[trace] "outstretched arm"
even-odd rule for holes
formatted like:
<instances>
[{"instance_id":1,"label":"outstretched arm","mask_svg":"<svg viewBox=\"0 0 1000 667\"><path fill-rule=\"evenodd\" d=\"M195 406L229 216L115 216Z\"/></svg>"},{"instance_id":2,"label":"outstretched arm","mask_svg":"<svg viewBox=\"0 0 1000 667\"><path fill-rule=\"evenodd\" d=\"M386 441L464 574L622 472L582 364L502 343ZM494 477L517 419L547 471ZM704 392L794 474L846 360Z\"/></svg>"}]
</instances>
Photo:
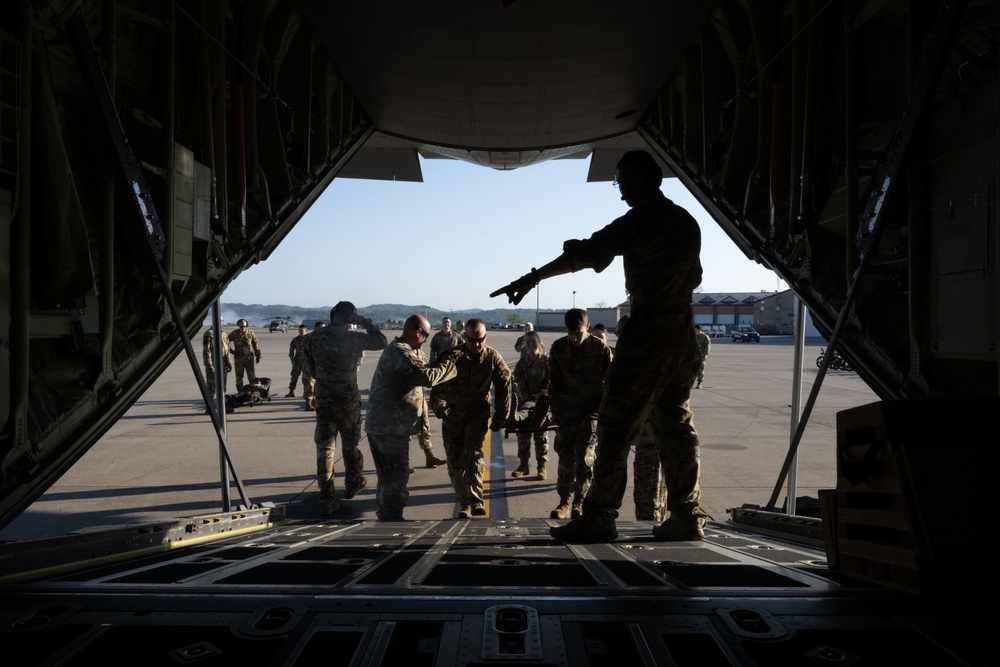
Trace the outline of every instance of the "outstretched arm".
<instances>
[{"instance_id":1,"label":"outstretched arm","mask_svg":"<svg viewBox=\"0 0 1000 667\"><path fill-rule=\"evenodd\" d=\"M529 292L542 280L572 272L572 264L565 253L538 269L533 269L528 273L505 286L491 293L490 298L505 294L512 305L518 305L525 295Z\"/></svg>"}]
</instances>

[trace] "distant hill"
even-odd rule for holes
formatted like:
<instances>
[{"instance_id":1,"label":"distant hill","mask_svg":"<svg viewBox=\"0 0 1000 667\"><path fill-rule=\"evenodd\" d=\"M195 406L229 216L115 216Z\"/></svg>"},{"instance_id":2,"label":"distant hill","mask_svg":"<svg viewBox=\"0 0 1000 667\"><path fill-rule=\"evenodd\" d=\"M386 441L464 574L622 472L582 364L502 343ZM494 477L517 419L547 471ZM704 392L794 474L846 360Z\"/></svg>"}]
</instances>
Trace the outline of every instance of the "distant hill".
<instances>
[{"instance_id":1,"label":"distant hill","mask_svg":"<svg viewBox=\"0 0 1000 667\"><path fill-rule=\"evenodd\" d=\"M489 325L507 323L512 315L520 317L523 322L535 322L535 309L482 309L444 310L425 305L376 304L368 306L358 306L358 312L380 324L393 323L400 323L414 313L425 315L434 327L439 325L442 318L446 316L466 320L472 317L479 317ZM241 318L247 319L252 326L266 326L274 319L288 319L297 324L304 323L311 328L316 321L328 322L331 306L309 307L294 306L282 304L276 305L230 303L223 303L219 305L226 325L231 325Z\"/></svg>"}]
</instances>

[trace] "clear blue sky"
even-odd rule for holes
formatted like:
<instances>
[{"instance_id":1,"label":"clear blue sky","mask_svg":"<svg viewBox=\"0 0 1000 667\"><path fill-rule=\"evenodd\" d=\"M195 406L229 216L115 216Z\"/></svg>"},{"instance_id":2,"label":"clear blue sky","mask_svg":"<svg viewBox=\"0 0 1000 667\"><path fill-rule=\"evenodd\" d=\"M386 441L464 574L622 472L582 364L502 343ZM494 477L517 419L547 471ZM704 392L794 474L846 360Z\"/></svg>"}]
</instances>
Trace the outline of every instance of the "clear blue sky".
<instances>
[{"instance_id":1,"label":"clear blue sky","mask_svg":"<svg viewBox=\"0 0 1000 667\"><path fill-rule=\"evenodd\" d=\"M330 306L340 300L350 300L360 307L381 303L425 305L444 310L510 307L505 297L489 298L489 293L560 254L564 239L585 238L628 210L611 183L586 183L589 160L559 160L505 172L451 160L422 160L424 183L336 179L267 260L243 272L222 296L225 303L283 304L306 307ZM702 226L703 292L744 292L787 288L773 272L747 259L676 179L664 179L663 194L689 210ZM575 306L616 305L626 299L621 258L599 274L586 270L542 282L537 301L541 310L564 309ZM532 291L520 306L534 309L537 295Z\"/></svg>"}]
</instances>

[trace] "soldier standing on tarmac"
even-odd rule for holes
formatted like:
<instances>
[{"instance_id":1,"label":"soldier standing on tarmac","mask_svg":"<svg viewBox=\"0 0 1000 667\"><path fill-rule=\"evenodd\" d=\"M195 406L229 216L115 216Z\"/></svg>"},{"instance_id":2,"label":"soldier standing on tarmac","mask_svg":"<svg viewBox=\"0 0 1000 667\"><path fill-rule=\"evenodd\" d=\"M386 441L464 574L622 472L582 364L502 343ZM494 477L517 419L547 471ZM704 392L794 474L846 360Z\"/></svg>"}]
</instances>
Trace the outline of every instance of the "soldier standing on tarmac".
<instances>
[{"instance_id":1,"label":"soldier standing on tarmac","mask_svg":"<svg viewBox=\"0 0 1000 667\"><path fill-rule=\"evenodd\" d=\"M525 339L528 334L534 331L534 325L530 322L524 324L524 334L520 336L515 340L514 347L515 351L519 353L523 353Z\"/></svg>"},{"instance_id":2,"label":"soldier standing on tarmac","mask_svg":"<svg viewBox=\"0 0 1000 667\"><path fill-rule=\"evenodd\" d=\"M284 398L291 398L295 396L294 391L298 381L302 368L302 346L306 339L308 332L308 328L305 324L299 325L299 334L291 339L289 347L289 358L291 362L291 374L290 378L289 391ZM303 388L305 389L308 380L303 376Z\"/></svg>"},{"instance_id":3,"label":"soldier standing on tarmac","mask_svg":"<svg viewBox=\"0 0 1000 667\"><path fill-rule=\"evenodd\" d=\"M529 331L523 335L523 350L513 372L514 387L517 401L518 421L522 424L526 423L531 411L549 405L545 400L539 406L539 399L543 396L547 396L550 379L549 360L537 332ZM547 477L546 464L548 456L548 439L545 431L531 432L517 432L519 467L510 474L515 478L525 477L530 473L529 465L532 438L535 443L535 455L537 467L537 478L544 481ZM537 423L542 423L542 419L536 419Z\"/></svg>"},{"instance_id":4,"label":"soldier standing on tarmac","mask_svg":"<svg viewBox=\"0 0 1000 667\"><path fill-rule=\"evenodd\" d=\"M553 421L557 427L555 447L559 459L556 489L559 495L559 505L550 513L550 518L566 519L571 516L576 517L581 516L584 499L591 485L596 443L597 415L604 391L604 380L612 360L611 351L601 339L588 333L587 313L581 309L570 309L564 316L567 336L557 339L552 345L549 357L550 373L549 393Z\"/></svg>"},{"instance_id":5,"label":"soldier standing on tarmac","mask_svg":"<svg viewBox=\"0 0 1000 667\"><path fill-rule=\"evenodd\" d=\"M216 382L213 328L209 327L203 336L203 360L208 393L214 397L216 392ZM229 336L221 327L221 317L220 320L221 351L223 362L223 393L225 393L228 373L232 371L230 343ZM206 415L211 411L206 407Z\"/></svg>"},{"instance_id":6,"label":"soldier standing on tarmac","mask_svg":"<svg viewBox=\"0 0 1000 667\"><path fill-rule=\"evenodd\" d=\"M464 342L462 336L456 331L452 329L452 322L450 317L444 317L441 323L441 327L438 333L434 335L430 342L430 359L433 363L444 352L452 348L460 345Z\"/></svg>"},{"instance_id":7,"label":"soldier standing on tarmac","mask_svg":"<svg viewBox=\"0 0 1000 667\"><path fill-rule=\"evenodd\" d=\"M699 353L701 358L696 378L695 388L700 389L703 387L704 373L707 363L707 358L710 352L711 341L708 335L703 332L700 324L696 324L695 328L697 335L697 341Z\"/></svg>"},{"instance_id":8,"label":"soldier standing on tarmac","mask_svg":"<svg viewBox=\"0 0 1000 667\"><path fill-rule=\"evenodd\" d=\"M243 376L245 371L247 379L247 384L252 384L257 378L255 371L255 362L260 363L261 353L259 342L254 332L250 330L246 319L238 319L237 324L237 330L230 334L229 339L233 346L233 351L235 359L236 387L238 393L244 388Z\"/></svg>"},{"instance_id":9,"label":"soldier standing on tarmac","mask_svg":"<svg viewBox=\"0 0 1000 667\"><path fill-rule=\"evenodd\" d=\"M334 469L336 436L340 434L345 470L345 486L344 499L351 499L367 484L363 475L364 457L358 447L361 433L361 404L358 383L358 367L364 350L383 350L388 340L370 319L360 316L351 302L341 301L331 309L331 326L312 331L306 338L303 357L303 368L315 381L316 428L314 436L317 458L317 469L322 515L327 516L340 509L335 497ZM351 323L363 326L367 333L350 331Z\"/></svg>"},{"instance_id":10,"label":"soldier standing on tarmac","mask_svg":"<svg viewBox=\"0 0 1000 667\"><path fill-rule=\"evenodd\" d=\"M315 411L315 406L314 390L315 384L315 379L311 374L310 370L303 366L302 373L302 377L304 404L304 411ZM318 321L314 323L313 333L322 329L326 326L325 322Z\"/></svg>"}]
</instances>

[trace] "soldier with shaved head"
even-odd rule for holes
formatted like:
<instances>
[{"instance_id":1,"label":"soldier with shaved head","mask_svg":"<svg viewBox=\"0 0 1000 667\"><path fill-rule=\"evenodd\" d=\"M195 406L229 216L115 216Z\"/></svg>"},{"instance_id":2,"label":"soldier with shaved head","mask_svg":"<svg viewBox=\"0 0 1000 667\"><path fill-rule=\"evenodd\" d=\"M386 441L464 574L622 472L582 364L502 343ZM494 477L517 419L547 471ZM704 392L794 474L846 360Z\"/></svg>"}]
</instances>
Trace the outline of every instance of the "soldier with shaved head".
<instances>
[{"instance_id":1,"label":"soldier with shaved head","mask_svg":"<svg viewBox=\"0 0 1000 667\"><path fill-rule=\"evenodd\" d=\"M393 340L381 355L372 380L365 426L377 473L376 515L380 521L401 521L408 498L409 460L409 437L419 431L425 407L423 387L432 387L448 381L456 375L454 363L444 358L429 367L421 348L430 336L430 323L422 315L414 314L405 321L402 335Z\"/></svg>"}]
</instances>

